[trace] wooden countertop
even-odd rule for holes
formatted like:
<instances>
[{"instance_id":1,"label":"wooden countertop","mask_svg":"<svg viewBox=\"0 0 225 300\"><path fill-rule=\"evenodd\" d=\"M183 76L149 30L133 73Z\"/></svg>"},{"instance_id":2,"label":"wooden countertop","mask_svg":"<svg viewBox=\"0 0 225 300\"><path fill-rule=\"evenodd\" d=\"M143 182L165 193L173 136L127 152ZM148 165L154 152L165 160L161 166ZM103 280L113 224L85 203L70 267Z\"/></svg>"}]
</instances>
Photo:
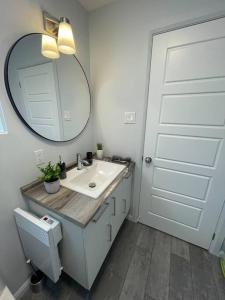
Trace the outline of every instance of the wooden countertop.
<instances>
[{"instance_id":1,"label":"wooden countertop","mask_svg":"<svg viewBox=\"0 0 225 300\"><path fill-rule=\"evenodd\" d=\"M96 199L87 196L71 190L62 186L61 185L60 191L55 194L48 194L45 190L42 182L38 181L35 181L25 186L21 187L21 192L25 199L33 201L42 206L60 215L82 227L86 226L104 202L121 181L125 177L130 173L134 166L134 163L130 163L116 178L102 194Z\"/></svg>"}]
</instances>

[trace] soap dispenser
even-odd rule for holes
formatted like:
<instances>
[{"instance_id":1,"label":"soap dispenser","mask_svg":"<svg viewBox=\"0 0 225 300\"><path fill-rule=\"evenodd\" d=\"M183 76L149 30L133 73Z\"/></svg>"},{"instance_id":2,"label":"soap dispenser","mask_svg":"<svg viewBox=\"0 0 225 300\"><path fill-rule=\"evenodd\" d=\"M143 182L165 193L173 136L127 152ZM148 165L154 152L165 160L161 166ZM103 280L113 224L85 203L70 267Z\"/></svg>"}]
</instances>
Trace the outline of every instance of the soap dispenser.
<instances>
[{"instance_id":1,"label":"soap dispenser","mask_svg":"<svg viewBox=\"0 0 225 300\"><path fill-rule=\"evenodd\" d=\"M64 161L62 159L61 154L59 157L59 161L58 165L59 165L61 171L60 174L60 179L65 179L67 177L66 172L66 165Z\"/></svg>"}]
</instances>

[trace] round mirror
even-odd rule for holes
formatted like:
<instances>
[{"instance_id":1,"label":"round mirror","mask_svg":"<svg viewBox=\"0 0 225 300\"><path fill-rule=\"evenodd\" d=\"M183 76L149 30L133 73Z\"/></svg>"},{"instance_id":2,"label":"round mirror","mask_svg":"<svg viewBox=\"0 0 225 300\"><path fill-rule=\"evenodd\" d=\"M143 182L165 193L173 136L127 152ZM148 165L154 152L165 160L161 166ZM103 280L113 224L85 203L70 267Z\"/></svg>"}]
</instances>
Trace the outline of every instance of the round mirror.
<instances>
[{"instance_id":1,"label":"round mirror","mask_svg":"<svg viewBox=\"0 0 225 300\"><path fill-rule=\"evenodd\" d=\"M5 82L9 98L16 112L23 122L34 132L48 140L57 141L67 141L75 138L83 131L88 121L91 109L90 90L86 75L76 56L60 54L60 58L52 60L43 56L41 52L42 38L42 34L34 33L25 36L18 40L9 51L5 65Z\"/></svg>"}]
</instances>

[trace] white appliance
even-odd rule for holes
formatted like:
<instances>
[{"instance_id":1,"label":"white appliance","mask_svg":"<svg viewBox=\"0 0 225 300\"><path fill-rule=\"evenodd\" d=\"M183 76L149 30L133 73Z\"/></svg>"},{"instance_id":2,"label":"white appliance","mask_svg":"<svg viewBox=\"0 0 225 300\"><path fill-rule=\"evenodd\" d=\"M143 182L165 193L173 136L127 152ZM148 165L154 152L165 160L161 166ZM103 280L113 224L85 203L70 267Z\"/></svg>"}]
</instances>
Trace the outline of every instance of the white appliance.
<instances>
[{"instance_id":1,"label":"white appliance","mask_svg":"<svg viewBox=\"0 0 225 300\"><path fill-rule=\"evenodd\" d=\"M62 238L60 222L48 215L41 218L36 217L30 213L19 208L15 208L14 212L19 234L25 255L27 259L47 276L54 282L57 282L61 274L62 268L60 261L58 250L58 244Z\"/></svg>"}]
</instances>

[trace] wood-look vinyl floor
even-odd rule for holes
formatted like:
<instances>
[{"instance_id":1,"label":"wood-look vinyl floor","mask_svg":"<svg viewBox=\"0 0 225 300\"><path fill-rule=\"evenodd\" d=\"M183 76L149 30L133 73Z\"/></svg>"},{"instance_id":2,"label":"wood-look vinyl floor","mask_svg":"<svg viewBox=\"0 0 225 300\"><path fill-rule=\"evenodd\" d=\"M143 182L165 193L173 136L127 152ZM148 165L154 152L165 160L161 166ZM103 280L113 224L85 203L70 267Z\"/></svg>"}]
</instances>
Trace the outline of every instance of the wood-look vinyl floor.
<instances>
[{"instance_id":1,"label":"wood-look vinyl floor","mask_svg":"<svg viewBox=\"0 0 225 300\"><path fill-rule=\"evenodd\" d=\"M82 299L103 300L213 300L225 300L225 280L222 275L218 258L211 255L205 250L190 244L154 229L140 224L136 224L129 221L125 221L97 277L90 293L77 284L64 273L58 283L54 285L49 281L45 282L44 290L39 294L32 294L30 290L25 294L22 300L78 300Z\"/></svg>"}]
</instances>

